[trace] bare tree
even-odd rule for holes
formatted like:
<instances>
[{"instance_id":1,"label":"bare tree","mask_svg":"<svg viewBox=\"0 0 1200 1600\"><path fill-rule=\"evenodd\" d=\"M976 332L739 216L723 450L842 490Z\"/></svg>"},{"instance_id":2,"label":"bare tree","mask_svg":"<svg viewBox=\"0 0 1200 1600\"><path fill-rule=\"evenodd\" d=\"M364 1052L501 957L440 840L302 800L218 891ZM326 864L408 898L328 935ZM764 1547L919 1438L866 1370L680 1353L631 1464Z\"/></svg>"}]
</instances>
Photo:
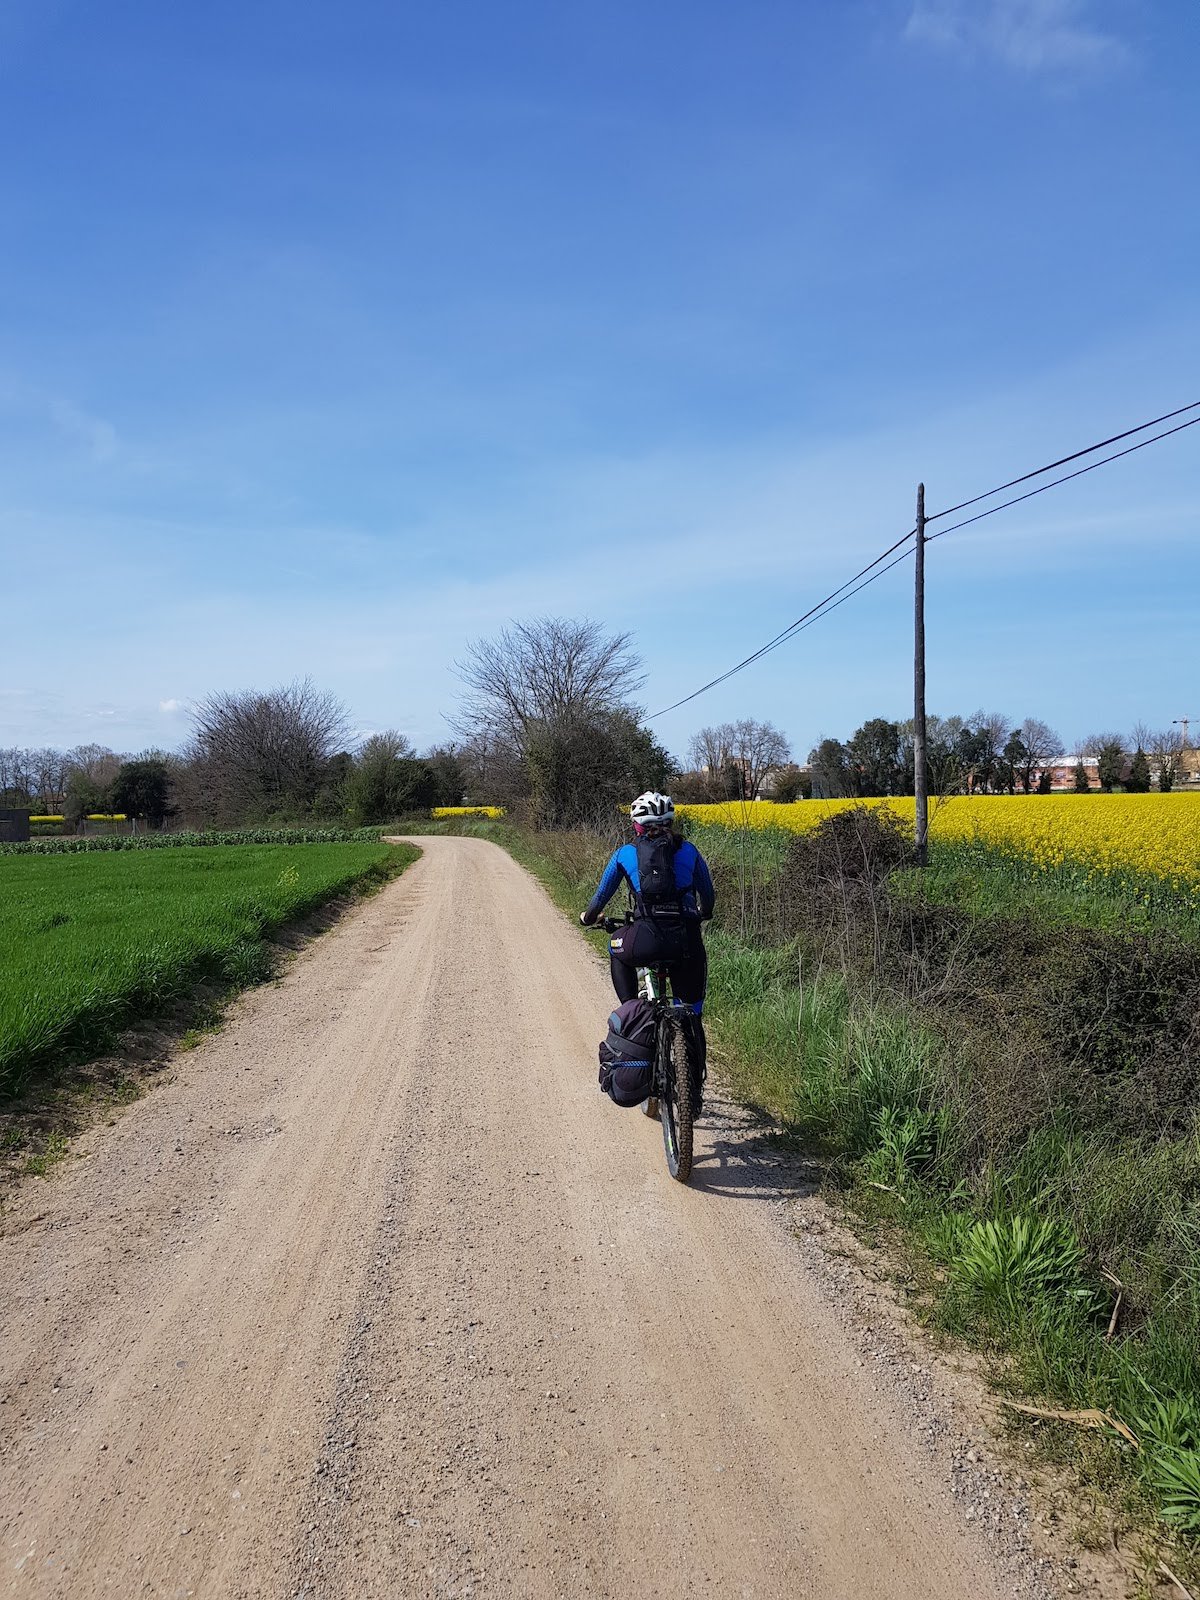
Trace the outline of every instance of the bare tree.
<instances>
[{"instance_id":1,"label":"bare tree","mask_svg":"<svg viewBox=\"0 0 1200 1600\"><path fill-rule=\"evenodd\" d=\"M606 635L595 621L545 617L512 624L493 639L473 641L456 670L469 691L451 725L468 742L486 736L502 738L523 752L534 728L546 723L575 723L626 707L644 681L640 660L632 649L630 634Z\"/></svg>"},{"instance_id":2,"label":"bare tree","mask_svg":"<svg viewBox=\"0 0 1200 1600\"><path fill-rule=\"evenodd\" d=\"M411 740L405 734L394 729L389 729L371 735L362 743L357 752L357 761L364 762L375 760L399 760L415 758L416 752Z\"/></svg>"},{"instance_id":3,"label":"bare tree","mask_svg":"<svg viewBox=\"0 0 1200 1600\"><path fill-rule=\"evenodd\" d=\"M5 798L5 803L23 807L31 798L33 783L28 751L17 746L0 750L0 792Z\"/></svg>"},{"instance_id":4,"label":"bare tree","mask_svg":"<svg viewBox=\"0 0 1200 1600\"><path fill-rule=\"evenodd\" d=\"M1057 732L1037 718L1026 718L1017 731L1024 751L1020 772L1023 787L1026 794L1033 792L1034 772L1039 773L1053 760L1063 754L1063 742Z\"/></svg>"},{"instance_id":5,"label":"bare tree","mask_svg":"<svg viewBox=\"0 0 1200 1600\"><path fill-rule=\"evenodd\" d=\"M110 784L121 767L123 758L107 747L92 743L77 746L67 752L65 758L70 773L77 774L90 788L101 789Z\"/></svg>"},{"instance_id":6,"label":"bare tree","mask_svg":"<svg viewBox=\"0 0 1200 1600\"><path fill-rule=\"evenodd\" d=\"M986 713L981 710L970 717L958 736L956 753L958 757L962 780L968 793L986 792L1004 780L1004 750L1012 732L1007 718L997 713Z\"/></svg>"},{"instance_id":7,"label":"bare tree","mask_svg":"<svg viewBox=\"0 0 1200 1600\"><path fill-rule=\"evenodd\" d=\"M1127 740L1124 734L1112 731L1091 733L1080 742L1079 755L1097 758L1102 750L1114 747L1122 751L1126 750Z\"/></svg>"},{"instance_id":8,"label":"bare tree","mask_svg":"<svg viewBox=\"0 0 1200 1600\"><path fill-rule=\"evenodd\" d=\"M731 763L734 728L729 722L700 728L688 742L688 758L691 765L697 772L703 772L716 778Z\"/></svg>"},{"instance_id":9,"label":"bare tree","mask_svg":"<svg viewBox=\"0 0 1200 1600\"><path fill-rule=\"evenodd\" d=\"M753 719L742 719L733 724L732 750L734 761L742 771L747 797L752 800L759 798L764 782L771 770L784 764L791 759L790 747L784 734L768 722L759 722Z\"/></svg>"},{"instance_id":10,"label":"bare tree","mask_svg":"<svg viewBox=\"0 0 1200 1600\"><path fill-rule=\"evenodd\" d=\"M1180 776L1184 744L1182 734L1174 728L1156 730L1140 723L1132 730L1135 743L1150 757L1160 791L1167 792L1173 788Z\"/></svg>"},{"instance_id":11,"label":"bare tree","mask_svg":"<svg viewBox=\"0 0 1200 1600\"><path fill-rule=\"evenodd\" d=\"M30 790L37 804L48 814L61 813L65 800L68 769L66 758L62 751L48 746L27 752L29 766Z\"/></svg>"},{"instance_id":12,"label":"bare tree","mask_svg":"<svg viewBox=\"0 0 1200 1600\"><path fill-rule=\"evenodd\" d=\"M269 691L216 692L194 707L191 758L193 786L192 803L224 820L253 820L306 812L316 798L327 764L347 738L347 714L341 702L306 679Z\"/></svg>"},{"instance_id":13,"label":"bare tree","mask_svg":"<svg viewBox=\"0 0 1200 1600\"><path fill-rule=\"evenodd\" d=\"M695 769L707 774L709 790L715 798L728 795L727 780L732 768L735 776L735 792L748 799L758 799L769 771L790 761L791 753L786 737L770 723L747 719L702 728L690 740L688 748L689 759Z\"/></svg>"},{"instance_id":14,"label":"bare tree","mask_svg":"<svg viewBox=\"0 0 1200 1600\"><path fill-rule=\"evenodd\" d=\"M964 735L970 741L971 733L964 718L956 714L946 717L929 712L926 721L926 757L929 792L936 796L946 796L956 792L964 785L964 755L970 753L963 743ZM900 757L904 770L904 793L913 793L915 788L914 720L910 718L899 723L901 739Z\"/></svg>"},{"instance_id":15,"label":"bare tree","mask_svg":"<svg viewBox=\"0 0 1200 1600\"><path fill-rule=\"evenodd\" d=\"M572 826L587 818L614 815L617 800L628 801L638 788L659 787L673 769L669 756L640 721L640 710L629 702L644 680L629 634L607 635L594 621L543 618L511 625L494 639L474 641L457 669L468 691L451 724L464 740L464 763L472 790L471 766L488 773L475 798L528 802L531 816L542 826Z\"/></svg>"}]
</instances>

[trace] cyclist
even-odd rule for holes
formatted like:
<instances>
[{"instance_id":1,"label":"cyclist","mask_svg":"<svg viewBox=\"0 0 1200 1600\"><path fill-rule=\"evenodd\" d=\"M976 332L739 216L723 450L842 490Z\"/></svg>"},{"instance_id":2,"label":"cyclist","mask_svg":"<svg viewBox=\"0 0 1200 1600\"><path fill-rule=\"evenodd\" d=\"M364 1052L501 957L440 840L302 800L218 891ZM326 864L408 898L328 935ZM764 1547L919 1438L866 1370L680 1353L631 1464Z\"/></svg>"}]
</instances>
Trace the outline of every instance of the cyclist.
<instances>
[{"instance_id":1,"label":"cyclist","mask_svg":"<svg viewBox=\"0 0 1200 1600\"><path fill-rule=\"evenodd\" d=\"M629 808L636 842L618 847L608 862L594 896L579 920L584 927L595 924L624 879L634 899L635 919L612 934L609 945L611 978L617 997L622 1003L638 997L637 968L663 965L669 968L673 997L695 1015L694 1034L699 1047L699 1073L703 1082L705 1046L700 1018L706 990L707 962L700 924L713 916L715 892L708 866L694 845L674 832L674 806L671 797L651 790L637 797Z\"/></svg>"}]
</instances>

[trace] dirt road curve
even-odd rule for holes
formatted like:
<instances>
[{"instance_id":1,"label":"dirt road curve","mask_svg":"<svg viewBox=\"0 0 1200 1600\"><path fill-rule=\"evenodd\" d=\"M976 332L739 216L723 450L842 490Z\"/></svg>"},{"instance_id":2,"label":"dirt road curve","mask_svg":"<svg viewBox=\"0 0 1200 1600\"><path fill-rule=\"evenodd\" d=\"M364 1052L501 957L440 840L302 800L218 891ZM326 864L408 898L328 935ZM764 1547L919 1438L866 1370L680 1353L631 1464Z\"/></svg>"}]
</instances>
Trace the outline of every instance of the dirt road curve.
<instances>
[{"instance_id":1,"label":"dirt road curve","mask_svg":"<svg viewBox=\"0 0 1200 1600\"><path fill-rule=\"evenodd\" d=\"M925 1477L904 1420L873 1385L745 1170L721 1159L704 1124L693 1187L668 1181L656 1125L604 1102L595 1088L594 1050L610 994L594 958L521 868L485 841L429 839L423 861L296 960L283 983L246 996L223 1033L180 1058L174 1078L92 1135L52 1179L29 1185L3 1222L0 1372L0 1592L32 1596L504 1597L811 1596L824 1600L992 1600L1013 1590L958 1518L941 1483Z\"/></svg>"}]
</instances>

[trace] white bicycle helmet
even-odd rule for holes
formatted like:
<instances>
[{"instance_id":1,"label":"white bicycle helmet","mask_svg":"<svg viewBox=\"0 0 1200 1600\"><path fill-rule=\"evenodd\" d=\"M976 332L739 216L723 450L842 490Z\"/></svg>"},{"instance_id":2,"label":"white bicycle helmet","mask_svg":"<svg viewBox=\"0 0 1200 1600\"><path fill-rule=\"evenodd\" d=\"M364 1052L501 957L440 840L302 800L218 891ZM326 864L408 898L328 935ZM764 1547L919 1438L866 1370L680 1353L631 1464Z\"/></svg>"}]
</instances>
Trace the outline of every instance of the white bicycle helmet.
<instances>
[{"instance_id":1,"label":"white bicycle helmet","mask_svg":"<svg viewBox=\"0 0 1200 1600\"><path fill-rule=\"evenodd\" d=\"M648 791L637 797L630 806L630 815L634 825L647 826L669 826L673 823L675 812L673 801L670 796L654 791Z\"/></svg>"}]
</instances>

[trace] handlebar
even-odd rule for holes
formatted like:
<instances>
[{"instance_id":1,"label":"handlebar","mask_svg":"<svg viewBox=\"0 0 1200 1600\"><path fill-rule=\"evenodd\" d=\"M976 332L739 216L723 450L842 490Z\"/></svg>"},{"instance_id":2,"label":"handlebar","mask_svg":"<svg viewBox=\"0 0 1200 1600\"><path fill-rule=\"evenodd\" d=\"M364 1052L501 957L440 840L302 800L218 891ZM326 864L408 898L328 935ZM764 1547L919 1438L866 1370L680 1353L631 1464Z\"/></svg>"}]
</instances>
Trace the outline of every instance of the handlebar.
<instances>
[{"instance_id":1,"label":"handlebar","mask_svg":"<svg viewBox=\"0 0 1200 1600\"><path fill-rule=\"evenodd\" d=\"M610 935L622 928L630 925L637 920L636 915L633 911L627 911L622 918L616 918L605 916L599 918L590 926L602 929ZM711 917L701 915L696 918L700 923L711 921Z\"/></svg>"}]
</instances>

